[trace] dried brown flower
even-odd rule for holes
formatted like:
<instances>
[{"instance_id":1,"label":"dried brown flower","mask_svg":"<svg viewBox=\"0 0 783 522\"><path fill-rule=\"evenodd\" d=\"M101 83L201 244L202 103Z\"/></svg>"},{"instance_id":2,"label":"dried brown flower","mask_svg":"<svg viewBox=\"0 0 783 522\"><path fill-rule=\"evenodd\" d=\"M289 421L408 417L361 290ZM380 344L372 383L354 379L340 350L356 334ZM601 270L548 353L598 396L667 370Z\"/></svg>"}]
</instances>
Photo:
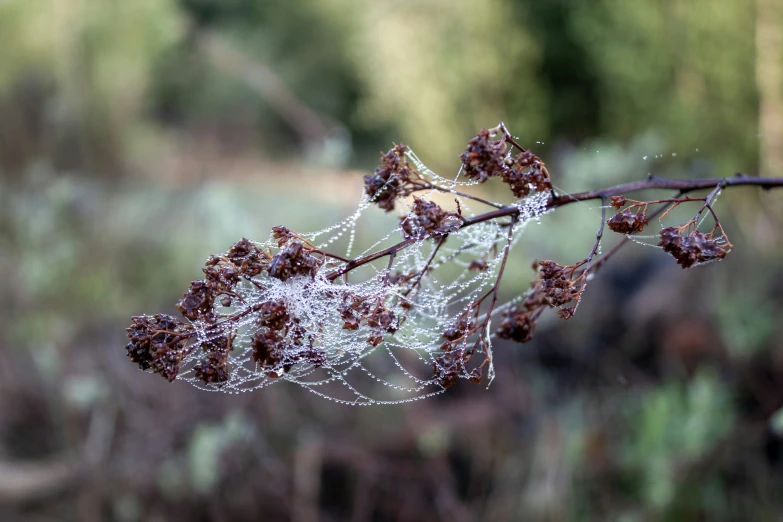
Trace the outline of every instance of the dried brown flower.
<instances>
[{"instance_id":1,"label":"dried brown flower","mask_svg":"<svg viewBox=\"0 0 783 522\"><path fill-rule=\"evenodd\" d=\"M321 264L320 260L309 253L300 242L294 241L287 246L272 258L267 270L269 276L285 281L292 277L300 275L305 275L314 276Z\"/></svg>"},{"instance_id":2,"label":"dried brown flower","mask_svg":"<svg viewBox=\"0 0 783 522\"><path fill-rule=\"evenodd\" d=\"M409 149L404 145L400 144L395 146L386 153L382 155L380 164L375 170L373 174L364 177L365 194L369 196L380 207L388 212L394 209L395 199L408 195L406 186L415 171L409 167L404 153Z\"/></svg>"},{"instance_id":3,"label":"dried brown flower","mask_svg":"<svg viewBox=\"0 0 783 522\"><path fill-rule=\"evenodd\" d=\"M630 209L626 209L612 216L607 222L608 227L615 232L623 234L631 234L635 232L641 232L648 223L646 216L641 212L635 212Z\"/></svg>"},{"instance_id":4,"label":"dried brown flower","mask_svg":"<svg viewBox=\"0 0 783 522\"><path fill-rule=\"evenodd\" d=\"M491 131L484 129L469 142L465 152L460 156L465 174L468 178L482 183L492 177L499 177L508 185L515 197L520 198L527 196L533 191L544 191L552 189L551 180L543 162L534 154L527 150L523 150L513 158L508 154L507 137L504 133L497 141L492 139Z\"/></svg>"},{"instance_id":5,"label":"dried brown flower","mask_svg":"<svg viewBox=\"0 0 783 522\"><path fill-rule=\"evenodd\" d=\"M465 367L465 359L466 355L464 349L454 349L443 354L437 357L433 364L433 374L439 384L444 388L450 388L457 382Z\"/></svg>"},{"instance_id":6,"label":"dried brown flower","mask_svg":"<svg viewBox=\"0 0 783 522\"><path fill-rule=\"evenodd\" d=\"M522 343L528 342L532 339L532 335L535 328L535 320L531 318L531 312L521 310L516 307L512 307L504 312L503 319L497 333L500 338L511 340Z\"/></svg>"},{"instance_id":7,"label":"dried brown flower","mask_svg":"<svg viewBox=\"0 0 783 522\"><path fill-rule=\"evenodd\" d=\"M695 264L724 258L727 252L711 235L696 231L684 236L679 228L667 227L661 230L659 246L662 246L664 251L672 255L683 268L689 268Z\"/></svg>"},{"instance_id":8,"label":"dried brown flower","mask_svg":"<svg viewBox=\"0 0 783 522\"><path fill-rule=\"evenodd\" d=\"M475 323L470 320L463 317L453 326L448 328L442 333L442 337L450 341L455 341L463 337L475 327Z\"/></svg>"},{"instance_id":9,"label":"dried brown flower","mask_svg":"<svg viewBox=\"0 0 783 522\"><path fill-rule=\"evenodd\" d=\"M314 347L312 335L305 339L307 332L299 324L299 319L290 315L282 301L267 301L258 307L259 316L257 322L260 328L253 336L250 345L252 349L252 357L262 368L265 374L270 377L279 377L284 373L289 372L293 366L302 361L307 361L317 367L322 366L326 361L326 357L322 350Z\"/></svg>"},{"instance_id":10,"label":"dried brown flower","mask_svg":"<svg viewBox=\"0 0 783 522\"><path fill-rule=\"evenodd\" d=\"M484 182L493 177L502 175L504 171L508 169L506 162L507 147L504 135L501 139L495 140L491 139L491 132L487 129L482 129L475 137L470 140L464 153L460 157L466 177L475 181Z\"/></svg>"},{"instance_id":11,"label":"dried brown flower","mask_svg":"<svg viewBox=\"0 0 783 522\"><path fill-rule=\"evenodd\" d=\"M246 238L242 238L241 240L234 244L226 255L226 258L234 264L238 268L238 272L247 277L252 277L260 274L267 265L269 260L268 255L262 251L253 243Z\"/></svg>"},{"instance_id":12,"label":"dried brown flower","mask_svg":"<svg viewBox=\"0 0 783 522\"><path fill-rule=\"evenodd\" d=\"M525 197L534 191L542 192L547 191L552 189L551 181L543 162L536 155L529 151L523 151L517 155L515 160L501 175L504 183L508 184L515 197L520 198Z\"/></svg>"},{"instance_id":13,"label":"dried brown flower","mask_svg":"<svg viewBox=\"0 0 783 522\"><path fill-rule=\"evenodd\" d=\"M126 346L126 351L132 362L136 363L143 370L152 369L154 373L158 373L168 380L173 381L178 374L180 363L184 355L184 348L187 341L187 335L191 330L191 326L165 314L157 314L153 316L133 316L131 326L125 330L130 341Z\"/></svg>"},{"instance_id":14,"label":"dried brown flower","mask_svg":"<svg viewBox=\"0 0 783 522\"><path fill-rule=\"evenodd\" d=\"M624 206L627 202L627 198L625 196L621 195L616 195L611 197L611 205L614 209L618 210Z\"/></svg>"},{"instance_id":15,"label":"dried brown flower","mask_svg":"<svg viewBox=\"0 0 783 522\"><path fill-rule=\"evenodd\" d=\"M447 234L458 231L461 221L457 213L443 210L440 206L433 202L415 197L411 214L402 218L401 227L406 238L416 237L421 238Z\"/></svg>"},{"instance_id":16,"label":"dried brown flower","mask_svg":"<svg viewBox=\"0 0 783 522\"><path fill-rule=\"evenodd\" d=\"M472 260L468 267L468 270L473 271L482 271L488 269L488 262L484 259Z\"/></svg>"},{"instance_id":17,"label":"dried brown flower","mask_svg":"<svg viewBox=\"0 0 783 522\"><path fill-rule=\"evenodd\" d=\"M561 306L579 298L582 287L570 277L575 267L560 265L550 260L539 262L540 271L539 276L541 280L542 290L552 306Z\"/></svg>"}]
</instances>

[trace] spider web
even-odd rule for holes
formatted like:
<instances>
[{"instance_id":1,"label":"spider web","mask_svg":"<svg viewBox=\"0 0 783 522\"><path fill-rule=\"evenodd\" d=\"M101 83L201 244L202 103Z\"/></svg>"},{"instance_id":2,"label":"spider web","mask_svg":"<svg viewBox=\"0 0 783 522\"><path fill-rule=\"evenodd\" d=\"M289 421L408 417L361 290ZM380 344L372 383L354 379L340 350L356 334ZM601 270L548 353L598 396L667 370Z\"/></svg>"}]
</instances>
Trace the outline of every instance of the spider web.
<instances>
[{"instance_id":1,"label":"spider web","mask_svg":"<svg viewBox=\"0 0 783 522\"><path fill-rule=\"evenodd\" d=\"M293 382L320 396L345 404L357 405L406 403L442 393L445 389L434 376L444 331L455 326L461 315L470 309L480 321L486 319L486 310L471 308L473 302L493 288L507 244L512 249L530 221L537 220L545 213L548 193L535 193L514 202L521 212L509 240L509 219L482 222L442 237L424 239L398 251L390 264L387 256L351 271L348 276L330 280L326 277L344 263L328 257L314 277L300 276L283 281L262 274L240 284L235 291L239 296L230 308L217 305L216 312L243 316L231 324L232 331L217 331L214 324L193 321L198 333L195 346L182 362L179 378L205 390L233 393L255 390L280 381ZM325 362L318 367L304 360L275 377L264 372L252 357L251 338L258 329L251 308L269 300L282 300L289 312L311 334L316 347L326 355ZM363 229L372 198L364 195L355 212L343 220L319 231L298 234L318 248L333 253L339 244L343 244L342 258L357 258L398 243L404 237L400 224L369 247L357 248L357 231ZM374 347L367 342L372 329L363 323L357 330L346 330L339 309L347 292L367 299L380 300L395 316L397 332L384 335L383 342ZM195 376L194 367L203 355L198 346L222 335L234 336L228 364L229 376L227 382L206 384ZM461 180L460 172L452 179L441 177L425 166L413 152L408 150L407 159L424 178L450 191L458 191L477 182ZM417 193L418 197L450 205L467 217L475 216L471 204L484 205L456 194L433 190ZM407 293L403 287L387 284L392 274L414 274L424 272L416 289ZM277 252L278 246L271 236L266 241L253 243L266 251ZM485 373L490 383L495 373L490 353ZM411 202L398 200L397 204L406 215L411 209ZM481 259L483 270L471 270L471 262ZM492 315L499 313L515 301L493 309ZM469 378L469 368L464 368L459 377ZM475 342L475 337L461 341L467 345ZM482 334L491 337L489 328ZM303 350L292 345L291 350Z\"/></svg>"}]
</instances>

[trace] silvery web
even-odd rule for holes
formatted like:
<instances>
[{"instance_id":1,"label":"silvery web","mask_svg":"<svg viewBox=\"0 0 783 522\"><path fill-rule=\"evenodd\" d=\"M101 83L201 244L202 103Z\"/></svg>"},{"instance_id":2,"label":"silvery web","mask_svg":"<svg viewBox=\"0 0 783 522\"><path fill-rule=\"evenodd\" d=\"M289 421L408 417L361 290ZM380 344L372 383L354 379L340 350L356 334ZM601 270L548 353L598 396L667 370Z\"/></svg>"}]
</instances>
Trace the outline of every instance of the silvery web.
<instances>
[{"instance_id":1,"label":"silvery web","mask_svg":"<svg viewBox=\"0 0 783 522\"><path fill-rule=\"evenodd\" d=\"M193 367L203 355L197 346L184 358L179 377L202 389L232 393L250 391L281 381L293 382L316 394L342 403L359 405L400 403L425 398L445 391L433 376L433 365L441 354L442 332L456 323L462 313L477 299L493 288L508 240L509 218L476 224L449 235L436 251L439 238L423 239L398 252L390 267L388 256L350 272L347 277L330 281L325 277L344 263L328 258L315 277L297 276L284 282L267 276L265 272L254 278L254 285L244 281L235 290L241 298L228 308L217 306L221 314L235 314L265 301L282 299L291 315L296 317L326 355L327 363L318 369L304 360L276 377L267 376L252 358L251 338L258 329L252 312L233 324L231 332L220 332L208 323L193 322L198 332L197 345L223 334L235 335L229 358L230 377L227 382L207 385L195 377ZM380 212L365 194L350 217L325 229L299 235L329 253L339 242L348 243L341 257L355 258L370 254L399 242L403 237L400 225L363 251L356 251L355 239L363 217L368 212ZM339 311L345 291L368 298L379 299L396 315L398 330L393 334L385 334L383 342L374 348L366 341L372 330L363 324L357 331L346 330ZM528 222L538 219L545 212L548 193L534 193L514 203L520 210L520 217L514 226L510 246L516 243ZM408 311L401 306L401 288L386 283L388 273L419 272L429 266L413 299L414 306ZM469 206L475 202L453 194L426 191L415 194L423 199L434 200L450 210L456 210L456 201L464 217L476 215ZM409 150L406 155L411 165L432 182L451 190L458 190L475 182L444 178L431 171ZM271 237L255 245L274 253L279 249ZM494 375L490 352L483 382L491 382ZM467 270L473 260L485 260L487 269L479 271ZM524 296L494 308L493 317ZM411 201L397 201L404 215L409 213ZM475 354L473 361L482 362L487 354ZM479 310L478 320L483 322L485 311ZM477 334L464 343L473 346ZM468 378L469 367L460 377Z\"/></svg>"}]
</instances>

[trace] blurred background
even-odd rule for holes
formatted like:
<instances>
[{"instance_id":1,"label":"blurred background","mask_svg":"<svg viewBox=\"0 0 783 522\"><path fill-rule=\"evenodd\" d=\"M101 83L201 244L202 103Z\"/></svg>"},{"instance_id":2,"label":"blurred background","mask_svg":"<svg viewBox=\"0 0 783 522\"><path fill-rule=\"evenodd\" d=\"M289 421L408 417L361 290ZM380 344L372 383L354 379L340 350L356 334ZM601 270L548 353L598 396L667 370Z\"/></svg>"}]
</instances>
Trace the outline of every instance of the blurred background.
<instances>
[{"instance_id":1,"label":"blurred background","mask_svg":"<svg viewBox=\"0 0 783 522\"><path fill-rule=\"evenodd\" d=\"M125 330L133 314L176 313L174 305L210 254L223 251L241 237L265 239L274 224L305 231L322 228L352 213L379 152L402 140L438 173L456 173L459 155L477 130L503 121L547 163L557 187L572 192L655 176L783 175L783 3L778 0L487 1L437 0L0 0L0 521L358 521L505 520L686 521L781 520L783 493L783 194L740 187L724 193L716 208L736 249L723 263L684 271L660 251L630 244L591 283L578 314L567 323L547 315L529 345L496 343L497 378L489 389L462 381L446 394L410 405L353 408L326 401L284 382L241 396L213 394L139 372L124 354ZM514 253L503 297L510 298L526 290L534 258L571 263L587 255L601 211L583 204L545 217Z\"/></svg>"}]
</instances>

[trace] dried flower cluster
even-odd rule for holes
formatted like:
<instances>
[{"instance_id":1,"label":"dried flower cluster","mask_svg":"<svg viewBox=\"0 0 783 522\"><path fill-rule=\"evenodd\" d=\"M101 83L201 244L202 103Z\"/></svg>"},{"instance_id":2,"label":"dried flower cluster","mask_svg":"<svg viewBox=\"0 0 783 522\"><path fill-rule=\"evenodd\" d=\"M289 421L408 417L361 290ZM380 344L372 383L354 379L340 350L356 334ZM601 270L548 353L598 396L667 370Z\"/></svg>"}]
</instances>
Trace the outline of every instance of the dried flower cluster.
<instances>
[{"instance_id":1,"label":"dried flower cluster","mask_svg":"<svg viewBox=\"0 0 783 522\"><path fill-rule=\"evenodd\" d=\"M176 306L188 320L200 320L212 323L216 320L215 303L218 297L224 296L220 303L230 307L232 298L236 296L233 290L242 277L250 278L258 274L268 266L270 257L248 240L244 238L238 242L223 256L211 256L207 261L204 269L205 279L192 282L188 291Z\"/></svg>"},{"instance_id":2,"label":"dried flower cluster","mask_svg":"<svg viewBox=\"0 0 783 522\"><path fill-rule=\"evenodd\" d=\"M344 298L344 303L339 309L341 318L344 322L343 329L350 330L358 330L363 323L372 330L366 342L372 346L376 346L382 342L384 333L394 333L397 329L397 321L394 313L386 307L380 298L371 299L347 292Z\"/></svg>"},{"instance_id":3,"label":"dried flower cluster","mask_svg":"<svg viewBox=\"0 0 783 522\"><path fill-rule=\"evenodd\" d=\"M195 364L194 371L196 378L206 383L222 383L228 380L229 376L229 353L232 349L233 336L222 335L214 339L204 342L200 347L205 353L203 358Z\"/></svg>"},{"instance_id":4,"label":"dried flower cluster","mask_svg":"<svg viewBox=\"0 0 783 522\"><path fill-rule=\"evenodd\" d=\"M408 149L404 144L398 144L381 156L381 164L375 169L373 174L364 177L365 194L371 198L381 208L388 212L394 209L395 201L410 194L412 190L410 182L415 175L405 158L405 154Z\"/></svg>"},{"instance_id":5,"label":"dried flower cluster","mask_svg":"<svg viewBox=\"0 0 783 522\"><path fill-rule=\"evenodd\" d=\"M623 234L632 234L636 232L641 232L648 223L647 219L643 212L639 211L633 211L630 209L626 209L616 214L606 222L611 231Z\"/></svg>"},{"instance_id":6,"label":"dried flower cluster","mask_svg":"<svg viewBox=\"0 0 783 522\"><path fill-rule=\"evenodd\" d=\"M312 336L306 338L307 332L300 324L299 319L290 315L284 303L280 301L267 301L258 306L257 324L259 328L251 339L252 358L260 365L265 375L275 378L290 371L293 366L302 361L307 361L316 367L322 366L326 361L325 355L322 350L314 347Z\"/></svg>"},{"instance_id":7,"label":"dried flower cluster","mask_svg":"<svg viewBox=\"0 0 783 522\"><path fill-rule=\"evenodd\" d=\"M287 245L283 250L273 257L267 270L270 277L285 281L292 277L300 275L314 276L321 264L320 260L312 255L304 245L298 241L294 241Z\"/></svg>"},{"instance_id":8,"label":"dried flower cluster","mask_svg":"<svg viewBox=\"0 0 783 522\"><path fill-rule=\"evenodd\" d=\"M500 139L494 140L492 130L482 129L477 136L470 140L465 152L460 156L466 177L472 180L482 183L493 177L500 177L509 187L515 197L520 198L528 196L532 192L544 192L552 189L550 176L544 164L538 156L525 149L521 149L515 157L508 152L507 140L514 140L509 135L503 134Z\"/></svg>"},{"instance_id":9,"label":"dried flower cluster","mask_svg":"<svg viewBox=\"0 0 783 522\"><path fill-rule=\"evenodd\" d=\"M683 269L688 268L698 263L702 263L724 258L728 251L728 247L720 244L712 235L693 230L690 234L684 234L680 228L672 227L667 227L661 230L659 246L662 246L664 251L672 255Z\"/></svg>"},{"instance_id":10,"label":"dried flower cluster","mask_svg":"<svg viewBox=\"0 0 783 522\"><path fill-rule=\"evenodd\" d=\"M442 332L441 337L446 340L441 344L440 349L444 353L438 356L432 364L433 374L437 382L444 388L448 388L456 384L460 376L465 373L466 367L475 349L468 348L466 341L477 328L477 324L464 314L455 325L451 326ZM483 377L483 368L479 366L472 369L468 375L470 382L480 383Z\"/></svg>"},{"instance_id":11,"label":"dried flower cluster","mask_svg":"<svg viewBox=\"0 0 783 522\"><path fill-rule=\"evenodd\" d=\"M130 341L126 346L127 353L133 363L138 364L139 368L143 370L151 369L154 373L158 373L171 382L177 377L179 370L179 365L184 355L184 348L187 341L185 334L190 333L190 326L164 314L157 314L153 316L140 316L132 318L132 324L127 330Z\"/></svg>"},{"instance_id":12,"label":"dried flower cluster","mask_svg":"<svg viewBox=\"0 0 783 522\"><path fill-rule=\"evenodd\" d=\"M458 231L461 221L460 216L456 213L443 210L440 206L433 202L416 197L414 197L414 203L412 211L409 215L401 218L401 225L403 233L406 238L423 238L452 233Z\"/></svg>"},{"instance_id":13,"label":"dried flower cluster","mask_svg":"<svg viewBox=\"0 0 783 522\"><path fill-rule=\"evenodd\" d=\"M511 307L504 311L503 319L496 333L501 338L523 343L529 342L532 338L538 319L546 308L561 307L574 301L578 303L584 290L585 271L575 277L575 272L581 265L562 266L550 260L535 263L533 268L537 270L537 276L531 284L531 288L520 305ZM577 305L560 308L557 314L564 319L570 319L574 314Z\"/></svg>"},{"instance_id":14,"label":"dried flower cluster","mask_svg":"<svg viewBox=\"0 0 783 522\"><path fill-rule=\"evenodd\" d=\"M665 227L659 232L660 240L658 244L666 252L672 255L683 268L688 268L698 264L721 259L731 250L732 246L726 237L717 215L710 204L720 187L719 185L711 194L703 198L683 197L644 202L628 200L625 196L613 196L611 202L612 208L619 209L631 201L630 206L616 214L608 220L607 224L612 231L624 234L631 234L635 232L641 232L648 223L646 213L650 204L665 203L665 210L659 219L660 222L671 210L682 204L695 201L704 203L695 217L679 227ZM714 227L710 233L703 233L697 230L697 226L706 211L714 218ZM719 237L715 236L716 231L720 232Z\"/></svg>"},{"instance_id":15,"label":"dried flower cluster","mask_svg":"<svg viewBox=\"0 0 783 522\"><path fill-rule=\"evenodd\" d=\"M204 278L193 282L176 306L185 320L162 314L133 317L128 332L127 355L141 369L157 373L170 381L180 378L210 389L244 392L280 379L295 382L322 396L331 385L346 388L354 400L334 399L349 403L403 402L446 390L462 379L479 382L494 375L491 337L525 343L532 339L539 317L553 307L564 320L573 317L589 278L624 242L602 255L599 249L605 227L626 236L643 231L656 216L661 223L673 208L693 201L702 204L695 217L679 227L661 227L659 245L684 268L723 258L732 248L712 206L721 187L753 183L767 188L783 186L783 179L742 177L736 180L647 180L596 191L558 196L553 191L549 173L539 157L519 145L503 124L475 135L460 158L464 180L441 178L425 167L405 145L396 145L382 156L378 168L364 179L364 198L356 213L344 221L315 233L301 234L278 225L263 244L240 239L225 254L209 257L203 269ZM527 223L548 211L574 202L609 198L616 213L607 219L603 208L595 243L584 259L568 266L549 260L534 263L536 274L529 291L510 306L496 306L510 251ZM387 211L404 207L399 226L358 256L351 254L358 217L371 203ZM514 202L504 206L461 191L465 187L497 178L506 184ZM356 374L395 394L413 398L377 400L359 390L350 378ZM661 187L679 191L678 196L651 201L631 201L621 193ZM339 255L326 250L342 237L350 238L345 253ZM430 197L439 193L455 201L455 208L443 208ZM715 225L709 233L699 232L699 225L710 215ZM714 188L707 197L684 196L690 190ZM376 371L396 367L399 377L389 380ZM377 353L391 359L374 367L370 362ZM423 361L427 377L408 368ZM475 213L468 205L490 206L486 213ZM499 327L491 332L491 318L501 316ZM398 231L403 241L387 246ZM443 270L445 266L461 267L459 272Z\"/></svg>"}]
</instances>

